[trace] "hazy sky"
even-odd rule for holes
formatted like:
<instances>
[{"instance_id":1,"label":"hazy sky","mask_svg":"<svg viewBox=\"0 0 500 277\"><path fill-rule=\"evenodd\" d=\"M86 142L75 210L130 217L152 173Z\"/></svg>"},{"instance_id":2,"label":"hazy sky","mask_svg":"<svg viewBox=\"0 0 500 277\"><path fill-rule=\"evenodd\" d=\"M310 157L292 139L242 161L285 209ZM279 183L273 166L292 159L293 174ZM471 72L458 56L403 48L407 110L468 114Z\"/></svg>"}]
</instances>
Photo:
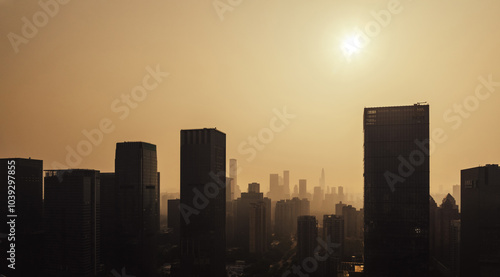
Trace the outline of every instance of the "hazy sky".
<instances>
[{"instance_id":1,"label":"hazy sky","mask_svg":"<svg viewBox=\"0 0 500 277\"><path fill-rule=\"evenodd\" d=\"M496 120L500 119L500 85L481 86L480 77L500 82L500 2L496 0L484 1L408 1L257 0L71 1L63 5L53 0L44 8L36 1L0 0L0 157L30 157L44 160L45 169L52 169L55 162L67 166L68 147L76 150L80 144L82 161L73 160L74 167L113 171L115 144L120 141L146 141L157 145L162 191L179 192L179 145L180 129L215 127L227 134L227 158L237 158L242 169L238 182L245 191L248 182L258 181L265 192L269 187L269 174L290 170L291 187L301 178L308 179L309 188L318 185L321 169L325 167L327 186L345 186L348 192L363 192L363 108L373 106L409 105L426 100L431 107L431 129L441 128L448 139L437 144L431 156L431 190L438 191L441 185L446 191L459 182L460 169L500 162L500 131ZM102 121L107 132L92 145L82 132L98 128ZM249 137L259 137L265 141L252 157ZM359 50L348 58L341 47L349 37L358 37L343 49ZM285 107L291 118L284 124L274 119ZM462 112L453 106L465 104Z\"/></svg>"}]
</instances>

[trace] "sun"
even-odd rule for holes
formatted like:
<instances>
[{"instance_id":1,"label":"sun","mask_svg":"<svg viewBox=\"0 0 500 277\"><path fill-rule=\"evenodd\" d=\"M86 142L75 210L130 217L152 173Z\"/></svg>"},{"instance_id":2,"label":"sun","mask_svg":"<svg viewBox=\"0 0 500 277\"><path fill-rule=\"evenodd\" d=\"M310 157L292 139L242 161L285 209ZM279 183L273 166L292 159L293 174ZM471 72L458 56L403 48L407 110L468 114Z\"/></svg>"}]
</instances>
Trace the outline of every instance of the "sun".
<instances>
[{"instance_id":1,"label":"sun","mask_svg":"<svg viewBox=\"0 0 500 277\"><path fill-rule=\"evenodd\" d=\"M343 40L340 47L345 57L346 57L349 61L351 56L355 54L360 52L361 48L361 44L359 40L359 36L357 35L350 35Z\"/></svg>"}]
</instances>

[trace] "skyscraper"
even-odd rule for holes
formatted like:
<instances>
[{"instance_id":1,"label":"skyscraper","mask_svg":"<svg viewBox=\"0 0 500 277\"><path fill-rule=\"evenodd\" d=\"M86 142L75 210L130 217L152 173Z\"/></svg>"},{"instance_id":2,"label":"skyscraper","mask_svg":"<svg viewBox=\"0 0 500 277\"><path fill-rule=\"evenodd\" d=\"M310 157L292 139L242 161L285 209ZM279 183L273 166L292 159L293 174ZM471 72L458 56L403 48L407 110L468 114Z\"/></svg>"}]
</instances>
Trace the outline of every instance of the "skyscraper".
<instances>
[{"instance_id":1,"label":"skyscraper","mask_svg":"<svg viewBox=\"0 0 500 277\"><path fill-rule=\"evenodd\" d=\"M500 179L500 168L495 164L461 170L461 223L460 240L461 244L460 255L460 276L500 276Z\"/></svg>"},{"instance_id":2,"label":"skyscraper","mask_svg":"<svg viewBox=\"0 0 500 277\"><path fill-rule=\"evenodd\" d=\"M289 175L289 171L287 170L286 169L283 173L283 191L284 195L283 196L288 199L291 197L290 192Z\"/></svg>"},{"instance_id":3,"label":"skyscraper","mask_svg":"<svg viewBox=\"0 0 500 277\"><path fill-rule=\"evenodd\" d=\"M127 271L134 275L151 276L156 270L157 264L156 260L157 252L157 236L159 232L159 174L157 170L157 158L156 145L143 142L123 142L116 145L115 167L117 216L119 233L117 253L120 255L121 265L126 267Z\"/></svg>"},{"instance_id":4,"label":"skyscraper","mask_svg":"<svg viewBox=\"0 0 500 277\"><path fill-rule=\"evenodd\" d=\"M421 277L428 276L429 244L429 152L427 146L429 142L429 106L416 104L412 106L365 108L364 113L364 178L365 268L366 276L415 276Z\"/></svg>"},{"instance_id":5,"label":"skyscraper","mask_svg":"<svg viewBox=\"0 0 500 277\"><path fill-rule=\"evenodd\" d=\"M180 167L181 195L181 264L182 276L225 276L225 227L226 205L225 175L226 163L226 135L215 129L197 129L193 130L181 130L181 163ZM196 213L188 214L186 212L196 210Z\"/></svg>"},{"instance_id":6,"label":"skyscraper","mask_svg":"<svg viewBox=\"0 0 500 277\"><path fill-rule=\"evenodd\" d=\"M101 244L100 224L100 180L99 171L91 170L77 169L73 170L52 170L46 171L45 182L45 227L46 231L45 240L45 260L44 265L46 276L82 276L93 277L99 273L101 266L100 248Z\"/></svg>"},{"instance_id":7,"label":"skyscraper","mask_svg":"<svg viewBox=\"0 0 500 277\"><path fill-rule=\"evenodd\" d=\"M0 196L0 214L6 221L0 224L0 233L6 235L11 234L11 229L7 222L13 220L15 223L15 232L13 237L2 238L0 244L0 249L3 254L10 250L10 243L15 243L16 256L15 259L15 269L10 269L6 266L11 263L5 258L0 259L0 271L8 276L16 273L20 276L29 276L40 273L38 269L41 267L40 259L42 248L41 242L42 232L42 212L43 208L42 199L43 160L16 158L10 158L8 159L0 159L0 175L1 179ZM15 241L11 240L14 236Z\"/></svg>"},{"instance_id":8,"label":"skyscraper","mask_svg":"<svg viewBox=\"0 0 500 277\"><path fill-rule=\"evenodd\" d=\"M231 200L234 200L240 197L241 191L238 184L237 172L238 170L237 160L235 159L230 159L229 177L231 178L232 182L231 188L232 198Z\"/></svg>"},{"instance_id":9,"label":"skyscraper","mask_svg":"<svg viewBox=\"0 0 500 277\"><path fill-rule=\"evenodd\" d=\"M297 218L297 260L300 265L306 258L310 257L314 257L314 250L318 245L317 241L318 235L318 224L315 216L304 215Z\"/></svg>"},{"instance_id":10,"label":"skyscraper","mask_svg":"<svg viewBox=\"0 0 500 277\"><path fill-rule=\"evenodd\" d=\"M307 198L307 180L305 179L299 179L299 198L302 199Z\"/></svg>"},{"instance_id":11,"label":"skyscraper","mask_svg":"<svg viewBox=\"0 0 500 277\"><path fill-rule=\"evenodd\" d=\"M328 258L324 267L325 272L324 276L336 276L340 269L340 265L344 254L345 245L344 220L343 216L331 215L323 215L323 239L333 244L332 248L333 252L328 254Z\"/></svg>"},{"instance_id":12,"label":"skyscraper","mask_svg":"<svg viewBox=\"0 0 500 277\"><path fill-rule=\"evenodd\" d=\"M321 172L321 176L319 180L319 184L322 190L325 191L325 182L326 184L325 178L325 174L324 167Z\"/></svg>"}]
</instances>

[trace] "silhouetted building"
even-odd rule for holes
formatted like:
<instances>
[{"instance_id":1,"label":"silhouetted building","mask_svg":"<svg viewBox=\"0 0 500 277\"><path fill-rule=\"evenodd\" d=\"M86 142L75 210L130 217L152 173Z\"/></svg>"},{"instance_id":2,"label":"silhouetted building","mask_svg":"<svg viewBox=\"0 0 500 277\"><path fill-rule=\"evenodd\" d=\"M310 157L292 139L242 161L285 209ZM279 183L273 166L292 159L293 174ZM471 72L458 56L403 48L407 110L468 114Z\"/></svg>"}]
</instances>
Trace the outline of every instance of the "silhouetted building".
<instances>
[{"instance_id":1,"label":"silhouetted building","mask_svg":"<svg viewBox=\"0 0 500 277\"><path fill-rule=\"evenodd\" d=\"M252 253L260 254L267 250L267 244L268 236L266 204L263 201L256 202L250 203L249 212L249 252Z\"/></svg>"},{"instance_id":2,"label":"silhouetted building","mask_svg":"<svg viewBox=\"0 0 500 277\"><path fill-rule=\"evenodd\" d=\"M262 249L261 245L257 247L254 245L261 242L255 242L255 236L262 236L265 238L262 242L265 251L271 235L271 222L270 218L271 214L271 199L263 197L263 193L260 192L260 184L256 183L250 183L248 186L248 193L241 193L241 198L237 199L236 204L236 233L235 235L236 245L240 247L245 252L255 253L256 249ZM264 233L260 233L263 227ZM263 217L259 214L263 212ZM263 219L264 223L259 222ZM259 207L261 203L263 206Z\"/></svg>"},{"instance_id":3,"label":"silhouetted building","mask_svg":"<svg viewBox=\"0 0 500 277\"><path fill-rule=\"evenodd\" d=\"M307 198L307 180L305 179L299 179L299 198L302 199Z\"/></svg>"},{"instance_id":4,"label":"silhouetted building","mask_svg":"<svg viewBox=\"0 0 500 277\"><path fill-rule=\"evenodd\" d=\"M4 235L0 240L0 248L2 255L0 262L0 271L7 276L14 276L14 274L19 274L16 276L34 276L39 273L42 265L41 259L43 246L42 243L43 231L42 212L43 208L42 193L43 160L16 158L9 158L7 159L0 159L0 177L2 181L0 191L0 214L5 221L0 224L0 233ZM6 259L11 257L6 251L11 251L10 246L13 242L15 246L15 269L8 268L7 266L12 263ZM6 222L14 222L14 226L15 233L11 236L11 226Z\"/></svg>"},{"instance_id":5,"label":"silhouetted building","mask_svg":"<svg viewBox=\"0 0 500 277\"><path fill-rule=\"evenodd\" d=\"M304 215L297 218L297 260L299 265L303 263L304 259L310 257L314 257L314 250L318 245L317 241L318 235L318 224L315 216Z\"/></svg>"},{"instance_id":6,"label":"silhouetted building","mask_svg":"<svg viewBox=\"0 0 500 277\"><path fill-rule=\"evenodd\" d=\"M343 216L343 209L346 205L344 202L343 204L341 200L339 203L335 204L335 215L341 216L342 214Z\"/></svg>"},{"instance_id":7,"label":"silhouetted building","mask_svg":"<svg viewBox=\"0 0 500 277\"><path fill-rule=\"evenodd\" d=\"M464 277L469 276L500 276L500 170L499 165L487 165L485 166L461 170L461 221L460 276Z\"/></svg>"},{"instance_id":8,"label":"silhouetted building","mask_svg":"<svg viewBox=\"0 0 500 277\"><path fill-rule=\"evenodd\" d=\"M277 236L283 237L287 237L291 235L295 235L297 228L297 217L304 215L310 215L310 202L306 199L299 199L298 197L292 198L294 199L281 200L276 203L275 216L275 232Z\"/></svg>"},{"instance_id":9,"label":"silhouetted building","mask_svg":"<svg viewBox=\"0 0 500 277\"><path fill-rule=\"evenodd\" d=\"M458 205L460 211L460 185L453 185L453 196L456 201L457 206Z\"/></svg>"},{"instance_id":10,"label":"silhouetted building","mask_svg":"<svg viewBox=\"0 0 500 277\"><path fill-rule=\"evenodd\" d=\"M429 106L416 104L411 106L368 108L364 109L364 211L365 273L367 277L378 276L414 276L423 277L428 276L429 244Z\"/></svg>"},{"instance_id":11,"label":"silhouetted building","mask_svg":"<svg viewBox=\"0 0 500 277\"><path fill-rule=\"evenodd\" d=\"M178 245L180 245L180 225L181 221L180 214L180 199L171 199L169 200L168 201L168 223L167 225L170 230L172 234L172 236L171 236L173 244Z\"/></svg>"},{"instance_id":12,"label":"silhouetted building","mask_svg":"<svg viewBox=\"0 0 500 277\"><path fill-rule=\"evenodd\" d=\"M435 259L445 267L446 272L450 271L452 265L451 242L451 222L460 219L458 208L454 198L449 193L443 200L440 207L436 207L431 203L430 210L430 214L434 216L430 218L430 226L434 227L430 231L430 239L432 247L430 250L431 257Z\"/></svg>"},{"instance_id":13,"label":"silhouetted building","mask_svg":"<svg viewBox=\"0 0 500 277\"><path fill-rule=\"evenodd\" d=\"M331 215L323 215L323 237L324 241L331 243L330 248L331 253L328 253L328 259L325 263L323 267L323 276L336 276L340 269L340 264L344 255L345 240L344 225L344 220L343 216Z\"/></svg>"},{"instance_id":14,"label":"silhouetted building","mask_svg":"<svg viewBox=\"0 0 500 277\"><path fill-rule=\"evenodd\" d=\"M109 273L113 268L119 261L115 252L117 240L117 234L119 230L118 225L116 209L116 182L114 173L100 173L100 196L101 218L100 222L101 224L101 254L102 261L105 266L105 271Z\"/></svg>"},{"instance_id":15,"label":"silhouetted building","mask_svg":"<svg viewBox=\"0 0 500 277\"><path fill-rule=\"evenodd\" d=\"M313 198L311 204L312 202L312 207L310 208L314 211L320 211L322 207L324 197L324 193L323 189L319 186L315 186L314 189Z\"/></svg>"},{"instance_id":16,"label":"silhouetted building","mask_svg":"<svg viewBox=\"0 0 500 277\"><path fill-rule=\"evenodd\" d=\"M157 170L157 158L156 145L143 142L123 142L116 145L115 167L117 219L118 223L117 252L121 259L118 268L125 267L128 274L144 276L153 276L157 268L157 237L159 233L160 204L159 199L160 195L159 174Z\"/></svg>"},{"instance_id":17,"label":"silhouetted building","mask_svg":"<svg viewBox=\"0 0 500 277\"><path fill-rule=\"evenodd\" d=\"M236 200L234 199L240 198L241 193L241 189L240 189L237 181L238 181L237 177L238 173L237 170L238 172L237 160L235 159L230 159L230 163L229 176L230 177L232 181L231 192L231 200Z\"/></svg>"},{"instance_id":18,"label":"silhouetted building","mask_svg":"<svg viewBox=\"0 0 500 277\"><path fill-rule=\"evenodd\" d=\"M181 184L181 264L182 276L225 276L225 228L226 206L225 173L226 163L226 135L215 129L197 129L193 130L181 130L181 174L180 178Z\"/></svg>"},{"instance_id":19,"label":"silhouetted building","mask_svg":"<svg viewBox=\"0 0 500 277\"><path fill-rule=\"evenodd\" d=\"M46 231L45 238L45 260L44 264L45 272L48 276L86 276L91 277L97 275L102 268L100 256L101 252L100 215L100 180L99 171L93 170L76 169L72 170L47 170L45 177L45 227Z\"/></svg>"},{"instance_id":20,"label":"silhouetted building","mask_svg":"<svg viewBox=\"0 0 500 277\"><path fill-rule=\"evenodd\" d=\"M283 191L284 195L283 196L287 199L291 198L290 187L289 179L290 181L289 175L289 171L287 170L286 169L283 173Z\"/></svg>"}]
</instances>

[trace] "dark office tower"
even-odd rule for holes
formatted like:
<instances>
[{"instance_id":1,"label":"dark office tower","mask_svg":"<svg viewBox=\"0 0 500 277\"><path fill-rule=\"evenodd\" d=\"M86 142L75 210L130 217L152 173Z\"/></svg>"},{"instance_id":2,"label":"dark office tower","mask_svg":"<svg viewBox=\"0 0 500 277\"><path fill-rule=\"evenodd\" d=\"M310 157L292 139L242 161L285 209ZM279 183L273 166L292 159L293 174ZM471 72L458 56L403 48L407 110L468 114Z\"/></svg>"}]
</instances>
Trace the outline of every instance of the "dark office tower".
<instances>
[{"instance_id":1,"label":"dark office tower","mask_svg":"<svg viewBox=\"0 0 500 277\"><path fill-rule=\"evenodd\" d=\"M156 145L143 142L123 142L117 144L115 157L116 199L118 227L118 244L121 249L117 249L120 256L120 266L125 266L128 274L144 276L153 276L157 266L157 236L159 232L159 174L157 170L157 158Z\"/></svg>"},{"instance_id":2,"label":"dark office tower","mask_svg":"<svg viewBox=\"0 0 500 277\"><path fill-rule=\"evenodd\" d=\"M181 220L180 215L180 199L171 199L169 200L168 201L168 214L167 218L168 222L167 225L170 230L172 233L171 239L172 237L173 244L178 245L180 244L180 224Z\"/></svg>"},{"instance_id":3,"label":"dark office tower","mask_svg":"<svg viewBox=\"0 0 500 277\"><path fill-rule=\"evenodd\" d=\"M450 249L451 265L450 267L451 277L459 277L460 275L460 238L461 220L454 220L451 222L450 231L450 239L451 237L450 245Z\"/></svg>"},{"instance_id":4,"label":"dark office tower","mask_svg":"<svg viewBox=\"0 0 500 277\"><path fill-rule=\"evenodd\" d=\"M416 104L412 106L365 108L364 113L364 210L365 273L367 277L380 276L414 276L423 277L428 276L429 242L429 106Z\"/></svg>"},{"instance_id":5,"label":"dark office tower","mask_svg":"<svg viewBox=\"0 0 500 277\"><path fill-rule=\"evenodd\" d=\"M500 176L500 168L496 165L487 165L485 166L461 170L461 223L460 276L464 277L471 276L500 276Z\"/></svg>"},{"instance_id":6,"label":"dark office tower","mask_svg":"<svg viewBox=\"0 0 500 277\"><path fill-rule=\"evenodd\" d=\"M115 173L100 173L100 188L101 226L101 256L106 272L111 271L115 265L119 262L116 258L115 250L117 241L116 240L116 235L118 231L117 223L118 224L116 212L116 190Z\"/></svg>"},{"instance_id":7,"label":"dark office tower","mask_svg":"<svg viewBox=\"0 0 500 277\"><path fill-rule=\"evenodd\" d=\"M297 260L299 265L303 263L304 259L310 257L314 257L314 250L318 244L317 240L318 236L318 224L315 216L310 216L307 215L303 216L299 216L297 219Z\"/></svg>"},{"instance_id":8,"label":"dark office tower","mask_svg":"<svg viewBox=\"0 0 500 277\"><path fill-rule=\"evenodd\" d=\"M226 147L226 135L215 129L198 129L194 130L181 130L181 161L180 168L181 174L180 178L181 184L181 214L188 209L196 209L197 213L193 213L188 216L181 216L181 264L182 276L196 277L203 276L225 276L225 224L226 208L225 191Z\"/></svg>"},{"instance_id":9,"label":"dark office tower","mask_svg":"<svg viewBox=\"0 0 500 277\"><path fill-rule=\"evenodd\" d=\"M328 254L328 259L324 267L326 272L325 272L324 276L336 276L340 269L340 265L344 254L345 243L344 224L344 219L342 216L330 215L323 215L323 237L324 241L332 243L334 246L332 247L333 252Z\"/></svg>"},{"instance_id":10,"label":"dark office tower","mask_svg":"<svg viewBox=\"0 0 500 277\"><path fill-rule=\"evenodd\" d=\"M35 276L40 272L37 269L41 267L40 259L42 248L41 244L43 235L42 230L42 190L43 160L16 158L10 158L8 159L0 159L0 175L1 179L0 198L0 213L3 222L0 225L0 232L6 236L0 240L0 247L2 259L0 259L0 271L7 276L18 274L17 276ZM5 257L10 249L10 243L15 243L15 270L7 267L11 262ZM10 225L6 223L12 221L15 223L15 233L11 233Z\"/></svg>"},{"instance_id":11,"label":"dark office tower","mask_svg":"<svg viewBox=\"0 0 500 277\"><path fill-rule=\"evenodd\" d=\"M291 197L290 192L289 175L289 171L287 170L286 169L283 173L283 190L284 196L287 200L288 199Z\"/></svg>"},{"instance_id":12,"label":"dark office tower","mask_svg":"<svg viewBox=\"0 0 500 277\"><path fill-rule=\"evenodd\" d=\"M45 239L45 272L47 276L96 276L99 272L101 267L100 252L101 241L100 226L100 171L92 170L74 169L76 170L52 170L46 171L45 180L45 228L46 232Z\"/></svg>"},{"instance_id":13,"label":"dark office tower","mask_svg":"<svg viewBox=\"0 0 500 277\"><path fill-rule=\"evenodd\" d=\"M430 240L434 248L430 253L433 258L438 260L440 263L449 269L452 265L451 256L451 231L450 227L452 221L460 219L458 208L454 199L449 193L443 200L440 207L436 209L432 203L430 209L435 210L430 214L434 214L434 218L430 218L430 226L434 226L434 229L430 229Z\"/></svg>"},{"instance_id":14,"label":"dark office tower","mask_svg":"<svg viewBox=\"0 0 500 277\"><path fill-rule=\"evenodd\" d=\"M249 212L249 252L252 253L261 254L267 250L267 221L266 204L262 201L250 203Z\"/></svg>"},{"instance_id":15,"label":"dark office tower","mask_svg":"<svg viewBox=\"0 0 500 277\"><path fill-rule=\"evenodd\" d=\"M265 232L264 237L267 239L263 242L267 245L267 240L271 232L271 222L270 218L271 214L271 199L263 197L263 193L260 193L260 185L257 183L252 183L248 185L248 193L242 193L240 198L236 200L236 232L235 237L236 245L240 247L245 252L250 252L252 247L251 242L251 228L256 228L251 226L251 218L253 210L252 209L253 204L261 203L265 206L262 207L265 217L261 219L266 221L264 222ZM260 208L258 208L260 213Z\"/></svg>"},{"instance_id":16,"label":"dark office tower","mask_svg":"<svg viewBox=\"0 0 500 277\"><path fill-rule=\"evenodd\" d=\"M230 159L230 163L229 176L232 180L232 188L231 186L232 196L233 198L230 200L234 200L240 197L241 191L238 184L237 173L238 169L237 160L235 159Z\"/></svg>"},{"instance_id":17,"label":"dark office tower","mask_svg":"<svg viewBox=\"0 0 500 277\"><path fill-rule=\"evenodd\" d=\"M299 198L302 199L307 198L307 180L305 179L299 179Z\"/></svg>"}]
</instances>

